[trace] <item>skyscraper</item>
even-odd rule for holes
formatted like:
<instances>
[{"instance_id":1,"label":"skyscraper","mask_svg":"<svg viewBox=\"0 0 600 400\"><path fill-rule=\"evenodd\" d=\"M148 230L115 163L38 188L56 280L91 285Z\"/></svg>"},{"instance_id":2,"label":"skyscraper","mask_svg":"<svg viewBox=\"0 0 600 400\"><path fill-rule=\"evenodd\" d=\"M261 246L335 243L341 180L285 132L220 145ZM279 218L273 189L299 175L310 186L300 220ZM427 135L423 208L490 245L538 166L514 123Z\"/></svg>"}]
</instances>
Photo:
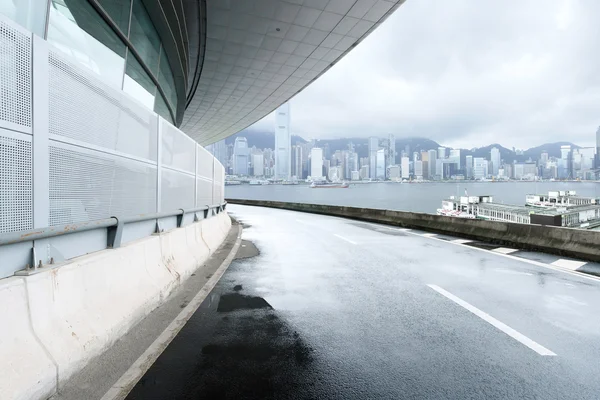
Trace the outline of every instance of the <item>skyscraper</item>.
<instances>
[{"instance_id":1,"label":"skyscraper","mask_svg":"<svg viewBox=\"0 0 600 400\"><path fill-rule=\"evenodd\" d=\"M433 149L428 151L428 179L432 180L435 179L436 171L436 165L437 151Z\"/></svg>"},{"instance_id":2,"label":"skyscraper","mask_svg":"<svg viewBox=\"0 0 600 400\"><path fill-rule=\"evenodd\" d=\"M470 179L473 178L473 156L471 155L467 155L466 158L466 165L465 167L466 179Z\"/></svg>"},{"instance_id":3,"label":"skyscraper","mask_svg":"<svg viewBox=\"0 0 600 400\"><path fill-rule=\"evenodd\" d=\"M402 157L401 160L401 173L402 179L409 179L410 174L409 167L409 158L407 157Z\"/></svg>"},{"instance_id":4,"label":"skyscraper","mask_svg":"<svg viewBox=\"0 0 600 400\"><path fill-rule=\"evenodd\" d=\"M483 179L487 177L488 173L488 165L487 161L483 158L479 157L475 157L473 160L474 164L473 165L473 177L476 179Z\"/></svg>"},{"instance_id":5,"label":"skyscraper","mask_svg":"<svg viewBox=\"0 0 600 400\"><path fill-rule=\"evenodd\" d=\"M311 148L310 157L310 175L313 180L318 180L323 179L323 148Z\"/></svg>"},{"instance_id":6,"label":"skyscraper","mask_svg":"<svg viewBox=\"0 0 600 400\"><path fill-rule=\"evenodd\" d=\"M429 179L429 161L428 163L429 158L429 154L426 150L421 152L422 170L422 175L423 179Z\"/></svg>"},{"instance_id":7,"label":"skyscraper","mask_svg":"<svg viewBox=\"0 0 600 400\"><path fill-rule=\"evenodd\" d=\"M445 159L446 157L446 148L444 147L439 147L438 150L438 159Z\"/></svg>"},{"instance_id":8,"label":"skyscraper","mask_svg":"<svg viewBox=\"0 0 600 400\"><path fill-rule=\"evenodd\" d=\"M302 157L303 147L300 145L295 145L297 146L293 146L293 155L292 174L301 179L303 178L302 163Z\"/></svg>"},{"instance_id":9,"label":"skyscraper","mask_svg":"<svg viewBox=\"0 0 600 400\"><path fill-rule=\"evenodd\" d=\"M396 149L395 136L391 133L388 138L388 143L389 141L388 148L388 160L387 164L390 165L395 165L396 163Z\"/></svg>"},{"instance_id":10,"label":"skyscraper","mask_svg":"<svg viewBox=\"0 0 600 400\"><path fill-rule=\"evenodd\" d=\"M460 149L451 149L450 152L449 159L456 164L456 169L459 170L460 170L461 166L461 158Z\"/></svg>"},{"instance_id":11,"label":"skyscraper","mask_svg":"<svg viewBox=\"0 0 600 400\"><path fill-rule=\"evenodd\" d=\"M497 147L493 147L490 152L490 158L492 165L492 170L491 172L492 176L498 176L498 172L500 167L501 160L500 151Z\"/></svg>"},{"instance_id":12,"label":"skyscraper","mask_svg":"<svg viewBox=\"0 0 600 400\"><path fill-rule=\"evenodd\" d=\"M385 179L386 177L385 153L385 152L384 148L377 151L376 156L376 161L377 159L376 166L376 178L379 179Z\"/></svg>"},{"instance_id":13,"label":"skyscraper","mask_svg":"<svg viewBox=\"0 0 600 400\"><path fill-rule=\"evenodd\" d=\"M249 150L247 140L245 137L237 137L235 140L233 152L233 164L232 168L235 175L248 175Z\"/></svg>"},{"instance_id":14,"label":"skyscraper","mask_svg":"<svg viewBox=\"0 0 600 400\"><path fill-rule=\"evenodd\" d=\"M285 103L277 109L276 114L275 141L275 178L287 180L291 175L291 146L290 123L290 110L289 103Z\"/></svg>"},{"instance_id":15,"label":"skyscraper","mask_svg":"<svg viewBox=\"0 0 600 400\"><path fill-rule=\"evenodd\" d=\"M227 146L224 139L214 143L210 145L206 146L206 150L210 152L223 166L227 167Z\"/></svg>"},{"instance_id":16,"label":"skyscraper","mask_svg":"<svg viewBox=\"0 0 600 400\"><path fill-rule=\"evenodd\" d=\"M379 150L379 141L377 137L369 137L368 141L369 161L369 168L370 178L376 178L377 155L377 151Z\"/></svg>"},{"instance_id":17,"label":"skyscraper","mask_svg":"<svg viewBox=\"0 0 600 400\"><path fill-rule=\"evenodd\" d=\"M264 175L264 156L261 152L257 154L253 154L252 156L253 172L254 170L253 175L258 177Z\"/></svg>"}]
</instances>

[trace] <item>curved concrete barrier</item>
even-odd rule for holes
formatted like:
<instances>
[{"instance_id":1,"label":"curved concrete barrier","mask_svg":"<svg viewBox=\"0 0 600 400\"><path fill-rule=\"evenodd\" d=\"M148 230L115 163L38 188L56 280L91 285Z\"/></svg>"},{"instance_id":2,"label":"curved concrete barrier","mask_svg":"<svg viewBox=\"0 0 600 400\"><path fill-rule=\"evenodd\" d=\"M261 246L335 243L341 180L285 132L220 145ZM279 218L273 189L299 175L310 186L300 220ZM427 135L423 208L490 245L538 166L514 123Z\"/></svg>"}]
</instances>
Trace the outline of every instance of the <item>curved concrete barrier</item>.
<instances>
[{"instance_id":1,"label":"curved concrete barrier","mask_svg":"<svg viewBox=\"0 0 600 400\"><path fill-rule=\"evenodd\" d=\"M63 381L87 364L89 360L103 352L133 326L163 302L167 296L205 262L224 240L231 225L230 217L224 212L205 220L135 241L113 250L105 250L72 259L67 264L26 277L13 277L0 280L0 304L8 305L0 310L0 363L3 372L0 376L0 398L21 399L45 399L54 393ZM203 240L202 235L210 237L209 244Z\"/></svg>"},{"instance_id":2,"label":"curved concrete barrier","mask_svg":"<svg viewBox=\"0 0 600 400\"><path fill-rule=\"evenodd\" d=\"M524 249L528 249L593 261L600 261L600 231L596 231L546 226L456 218L429 214L365 208L286 202L255 200L229 199L227 203L276 208L342 217L365 221L420 229L499 244Z\"/></svg>"}]
</instances>

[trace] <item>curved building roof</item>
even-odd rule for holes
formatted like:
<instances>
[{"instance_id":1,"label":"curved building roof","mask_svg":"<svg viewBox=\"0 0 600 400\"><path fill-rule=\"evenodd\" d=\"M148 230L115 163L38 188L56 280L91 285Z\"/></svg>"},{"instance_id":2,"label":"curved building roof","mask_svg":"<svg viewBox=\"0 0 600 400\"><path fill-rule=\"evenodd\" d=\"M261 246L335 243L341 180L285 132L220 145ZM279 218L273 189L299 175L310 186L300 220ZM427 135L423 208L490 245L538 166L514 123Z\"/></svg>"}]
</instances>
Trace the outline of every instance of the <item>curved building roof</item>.
<instances>
[{"instance_id":1,"label":"curved building roof","mask_svg":"<svg viewBox=\"0 0 600 400\"><path fill-rule=\"evenodd\" d=\"M404 0L225 0L200 2L200 14L206 27L200 40L200 52L194 55L199 59L195 82L191 84L186 107L180 128L202 145L210 144L236 133L262 118L292 97L325 72L391 14Z\"/></svg>"}]
</instances>

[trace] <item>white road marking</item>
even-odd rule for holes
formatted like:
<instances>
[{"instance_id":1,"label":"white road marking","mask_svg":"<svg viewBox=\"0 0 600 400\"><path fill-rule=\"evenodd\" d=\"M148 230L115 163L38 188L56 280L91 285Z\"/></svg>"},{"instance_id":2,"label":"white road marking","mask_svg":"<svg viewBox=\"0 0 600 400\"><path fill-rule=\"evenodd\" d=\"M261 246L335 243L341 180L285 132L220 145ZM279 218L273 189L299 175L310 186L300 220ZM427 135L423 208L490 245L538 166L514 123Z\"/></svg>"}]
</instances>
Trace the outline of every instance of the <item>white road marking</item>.
<instances>
[{"instance_id":1,"label":"white road marking","mask_svg":"<svg viewBox=\"0 0 600 400\"><path fill-rule=\"evenodd\" d=\"M473 240L463 239L456 239L451 241L452 243L463 244L473 242Z\"/></svg>"},{"instance_id":2,"label":"white road marking","mask_svg":"<svg viewBox=\"0 0 600 400\"><path fill-rule=\"evenodd\" d=\"M398 228L392 227L388 227L386 228L390 230L405 231L409 231L412 229L406 228Z\"/></svg>"},{"instance_id":3,"label":"white road marking","mask_svg":"<svg viewBox=\"0 0 600 400\"><path fill-rule=\"evenodd\" d=\"M333 235L335 236L354 245L357 245L357 243L340 235L336 234Z\"/></svg>"},{"instance_id":4,"label":"white road marking","mask_svg":"<svg viewBox=\"0 0 600 400\"><path fill-rule=\"evenodd\" d=\"M580 261L561 259L560 259L550 263L553 265L571 270L576 270L580 267L586 264L586 262Z\"/></svg>"},{"instance_id":5,"label":"white road marking","mask_svg":"<svg viewBox=\"0 0 600 400\"><path fill-rule=\"evenodd\" d=\"M513 249L509 248L500 247L492 250L492 251L503 254L509 254L518 251L517 249Z\"/></svg>"},{"instance_id":6,"label":"white road marking","mask_svg":"<svg viewBox=\"0 0 600 400\"><path fill-rule=\"evenodd\" d=\"M533 274L531 273L518 271L507 269L499 268L495 268L494 271L503 273L507 274L518 275L532 276Z\"/></svg>"},{"instance_id":7,"label":"white road marking","mask_svg":"<svg viewBox=\"0 0 600 400\"><path fill-rule=\"evenodd\" d=\"M428 284L429 287L474 314L506 334L543 356L556 356L556 354L543 346L534 341L510 327L472 305L436 285Z\"/></svg>"},{"instance_id":8,"label":"white road marking","mask_svg":"<svg viewBox=\"0 0 600 400\"><path fill-rule=\"evenodd\" d=\"M434 237L438 235L434 233L424 233L422 234L421 235L421 236L426 237Z\"/></svg>"}]
</instances>

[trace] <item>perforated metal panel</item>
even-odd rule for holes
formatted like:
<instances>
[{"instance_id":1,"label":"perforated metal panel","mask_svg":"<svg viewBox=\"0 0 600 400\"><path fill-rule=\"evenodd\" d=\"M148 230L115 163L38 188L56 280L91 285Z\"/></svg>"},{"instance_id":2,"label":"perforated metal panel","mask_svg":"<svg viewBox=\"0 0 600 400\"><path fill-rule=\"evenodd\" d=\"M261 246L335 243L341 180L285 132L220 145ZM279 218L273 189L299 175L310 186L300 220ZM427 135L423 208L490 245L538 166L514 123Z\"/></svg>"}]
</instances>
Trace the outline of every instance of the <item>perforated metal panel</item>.
<instances>
[{"instance_id":1,"label":"perforated metal panel","mask_svg":"<svg viewBox=\"0 0 600 400\"><path fill-rule=\"evenodd\" d=\"M198 149L197 156L196 170L197 176L199 176L212 180L213 172L213 162L214 158L213 155L200 145L197 145Z\"/></svg>"},{"instance_id":2,"label":"perforated metal panel","mask_svg":"<svg viewBox=\"0 0 600 400\"><path fill-rule=\"evenodd\" d=\"M182 208L194 208L194 176L171 170L167 168L162 168L161 181L161 211L166 212L173 211Z\"/></svg>"},{"instance_id":3,"label":"perforated metal panel","mask_svg":"<svg viewBox=\"0 0 600 400\"><path fill-rule=\"evenodd\" d=\"M31 92L32 86L32 53L31 36L18 27L0 17L0 124L13 129L17 126L25 127L18 130L30 133L32 124L32 96Z\"/></svg>"},{"instance_id":4,"label":"perforated metal panel","mask_svg":"<svg viewBox=\"0 0 600 400\"><path fill-rule=\"evenodd\" d=\"M128 216L156 212L156 167L149 164L124 158L62 144L51 141L50 152L50 226L116 216Z\"/></svg>"},{"instance_id":5,"label":"perforated metal panel","mask_svg":"<svg viewBox=\"0 0 600 400\"><path fill-rule=\"evenodd\" d=\"M162 149L162 154L161 161L164 166L180 169L188 172L194 174L196 169L195 162L195 158L196 142L172 125L163 120L162 123L162 137L161 141Z\"/></svg>"},{"instance_id":6,"label":"perforated metal panel","mask_svg":"<svg viewBox=\"0 0 600 400\"><path fill-rule=\"evenodd\" d=\"M32 144L28 135L2 133L0 130L0 232L10 232L31 229L33 226L32 211ZM24 136L20 140L18 136Z\"/></svg>"},{"instance_id":7,"label":"perforated metal panel","mask_svg":"<svg viewBox=\"0 0 600 400\"><path fill-rule=\"evenodd\" d=\"M54 50L49 51L49 134L68 138L134 156L155 161L157 160L157 118L154 113L121 91L113 89L91 73L76 66L64 56Z\"/></svg>"}]
</instances>

